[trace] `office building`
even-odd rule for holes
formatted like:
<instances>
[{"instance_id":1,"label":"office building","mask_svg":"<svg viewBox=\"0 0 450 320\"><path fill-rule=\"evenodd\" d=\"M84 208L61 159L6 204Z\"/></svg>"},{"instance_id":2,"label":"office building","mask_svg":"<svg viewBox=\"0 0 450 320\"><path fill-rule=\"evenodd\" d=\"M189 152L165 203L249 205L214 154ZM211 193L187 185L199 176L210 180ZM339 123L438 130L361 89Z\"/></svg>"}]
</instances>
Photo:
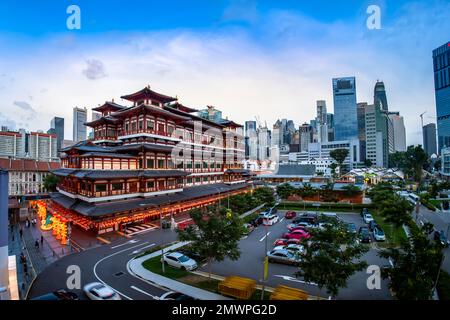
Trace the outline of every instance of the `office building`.
<instances>
[{"instance_id":1,"label":"office building","mask_svg":"<svg viewBox=\"0 0 450 320\"><path fill-rule=\"evenodd\" d=\"M317 101L317 115L316 120L317 128L318 142L328 142L328 133L327 116L327 112L326 101L320 100L321 101Z\"/></svg>"},{"instance_id":2,"label":"office building","mask_svg":"<svg viewBox=\"0 0 450 320\"><path fill-rule=\"evenodd\" d=\"M377 81L374 88L374 105L376 106L380 106L381 110L388 111L388 105L386 92L384 83L381 81Z\"/></svg>"},{"instance_id":3,"label":"office building","mask_svg":"<svg viewBox=\"0 0 450 320\"><path fill-rule=\"evenodd\" d=\"M7 132L0 131L0 158L10 158L15 159L26 158L45 161L58 161L57 148L57 137L55 134L51 134L40 132L32 132L28 133L23 128L16 132L7 131Z\"/></svg>"},{"instance_id":4,"label":"office building","mask_svg":"<svg viewBox=\"0 0 450 320\"><path fill-rule=\"evenodd\" d=\"M327 128L328 134L328 141L334 141L334 114L332 113L328 113L327 116L327 122L328 130Z\"/></svg>"},{"instance_id":5,"label":"office building","mask_svg":"<svg viewBox=\"0 0 450 320\"><path fill-rule=\"evenodd\" d=\"M334 114L334 140L340 141L358 139L357 109L356 88L356 81L355 77L346 77L344 78L336 78L332 80L333 84Z\"/></svg>"},{"instance_id":6,"label":"office building","mask_svg":"<svg viewBox=\"0 0 450 320\"><path fill-rule=\"evenodd\" d=\"M359 152L360 154L361 162L365 162L366 160L366 125L365 116L366 108L368 104L365 102L361 103L357 103L357 109L358 131L358 139L360 142L360 148Z\"/></svg>"},{"instance_id":7,"label":"office building","mask_svg":"<svg viewBox=\"0 0 450 320\"><path fill-rule=\"evenodd\" d=\"M381 105L366 105L365 110L366 144L366 160L370 160L372 164L381 167L388 167L389 163L389 154L394 153L394 138L393 134L394 132L393 124L387 112L381 109Z\"/></svg>"},{"instance_id":8,"label":"office building","mask_svg":"<svg viewBox=\"0 0 450 320\"><path fill-rule=\"evenodd\" d=\"M392 123L393 129L393 137L394 151L397 152L404 152L407 150L406 139L406 131L404 123L404 118L397 112L388 112L389 117Z\"/></svg>"},{"instance_id":9,"label":"office building","mask_svg":"<svg viewBox=\"0 0 450 320\"><path fill-rule=\"evenodd\" d=\"M51 121L50 127L49 134L53 134L56 135L57 143L57 150L59 151L62 147L62 142L65 139L64 134L65 126L64 122L64 118L56 117L54 117Z\"/></svg>"},{"instance_id":10,"label":"office building","mask_svg":"<svg viewBox=\"0 0 450 320\"><path fill-rule=\"evenodd\" d=\"M246 121L245 124L245 151L246 159L250 159L255 160L258 158L258 139L257 126L256 121Z\"/></svg>"},{"instance_id":11,"label":"office building","mask_svg":"<svg viewBox=\"0 0 450 320\"><path fill-rule=\"evenodd\" d=\"M299 129L300 135L300 152L307 151L308 149L309 144L313 141L313 137L312 126L306 123L302 124Z\"/></svg>"},{"instance_id":12,"label":"office building","mask_svg":"<svg viewBox=\"0 0 450 320\"><path fill-rule=\"evenodd\" d=\"M435 96L437 120L438 144L438 152L445 147L450 147L450 42L447 43L434 50L432 55L433 57L434 82L435 86Z\"/></svg>"},{"instance_id":13,"label":"office building","mask_svg":"<svg viewBox=\"0 0 450 320\"><path fill-rule=\"evenodd\" d=\"M87 109L85 108L81 108L75 107L73 110L73 140L76 142L82 141L86 140L87 136L87 129L85 125L87 121Z\"/></svg>"},{"instance_id":14,"label":"office building","mask_svg":"<svg viewBox=\"0 0 450 320\"><path fill-rule=\"evenodd\" d=\"M433 154L437 154L437 150L436 131L436 125L433 123L432 123L425 125L423 128L423 144L425 152L427 153L430 158Z\"/></svg>"}]
</instances>

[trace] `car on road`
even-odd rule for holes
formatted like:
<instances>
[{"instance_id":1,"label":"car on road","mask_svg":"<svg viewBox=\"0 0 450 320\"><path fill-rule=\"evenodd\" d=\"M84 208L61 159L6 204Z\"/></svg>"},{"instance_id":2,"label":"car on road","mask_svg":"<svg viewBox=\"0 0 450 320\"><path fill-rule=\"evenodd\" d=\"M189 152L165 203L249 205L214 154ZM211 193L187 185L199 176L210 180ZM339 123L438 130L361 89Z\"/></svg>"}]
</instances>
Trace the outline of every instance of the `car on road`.
<instances>
[{"instance_id":1,"label":"car on road","mask_svg":"<svg viewBox=\"0 0 450 320\"><path fill-rule=\"evenodd\" d=\"M370 213L366 213L363 215L363 219L366 224L369 224L371 220L372 221L374 220L372 215Z\"/></svg>"},{"instance_id":2,"label":"car on road","mask_svg":"<svg viewBox=\"0 0 450 320\"><path fill-rule=\"evenodd\" d=\"M347 231L352 234L356 234L357 233L357 229L355 223L348 223L347 226Z\"/></svg>"},{"instance_id":3,"label":"car on road","mask_svg":"<svg viewBox=\"0 0 450 320\"><path fill-rule=\"evenodd\" d=\"M376 222L374 221L376 220L373 220L368 223L368 227L371 232L373 232L375 228L376 227L378 226Z\"/></svg>"},{"instance_id":4,"label":"car on road","mask_svg":"<svg viewBox=\"0 0 450 320\"><path fill-rule=\"evenodd\" d=\"M287 211L285 215L286 220L287 219L291 219L295 218L297 214L296 213L295 211Z\"/></svg>"},{"instance_id":5,"label":"car on road","mask_svg":"<svg viewBox=\"0 0 450 320\"><path fill-rule=\"evenodd\" d=\"M278 239L274 241L273 245L276 246L283 246L291 244L298 244L300 243L300 239L296 239L294 238L292 239Z\"/></svg>"},{"instance_id":6,"label":"car on road","mask_svg":"<svg viewBox=\"0 0 450 320\"><path fill-rule=\"evenodd\" d=\"M277 215L273 215L273 214L263 218L263 225L270 226L274 225L275 224L279 221L279 217Z\"/></svg>"},{"instance_id":7,"label":"car on road","mask_svg":"<svg viewBox=\"0 0 450 320\"><path fill-rule=\"evenodd\" d=\"M119 294L109 287L99 282L95 282L87 284L83 287L83 292L87 295L89 299L94 300L121 300L121 298Z\"/></svg>"},{"instance_id":8,"label":"car on road","mask_svg":"<svg viewBox=\"0 0 450 320\"><path fill-rule=\"evenodd\" d=\"M274 263L272 262L279 263L293 265L297 265L299 261L294 253L284 249L279 250L279 249L275 250L274 248L274 250L267 252L268 260L269 262Z\"/></svg>"},{"instance_id":9,"label":"car on road","mask_svg":"<svg viewBox=\"0 0 450 320\"><path fill-rule=\"evenodd\" d=\"M32 299L30 300L41 300L52 301L71 300L79 300L79 298L77 294L73 292L67 291L63 289L61 289L56 291L39 296Z\"/></svg>"},{"instance_id":10,"label":"car on road","mask_svg":"<svg viewBox=\"0 0 450 320\"><path fill-rule=\"evenodd\" d=\"M434 240L441 245L448 248L449 244L447 240L447 239L443 230L439 231L435 231L434 234Z\"/></svg>"},{"instance_id":11,"label":"car on road","mask_svg":"<svg viewBox=\"0 0 450 320\"><path fill-rule=\"evenodd\" d=\"M385 241L386 239L384 231L377 225L376 225L373 230L373 234L376 241Z\"/></svg>"},{"instance_id":12,"label":"car on road","mask_svg":"<svg viewBox=\"0 0 450 320\"><path fill-rule=\"evenodd\" d=\"M305 250L304 247L304 246L296 244L289 244L287 245L283 245L274 247L273 250L287 250L294 253L303 254Z\"/></svg>"},{"instance_id":13,"label":"car on road","mask_svg":"<svg viewBox=\"0 0 450 320\"><path fill-rule=\"evenodd\" d=\"M358 234L359 240L363 243L369 243L371 242L371 238L369 230L367 227L360 227L359 230Z\"/></svg>"},{"instance_id":14,"label":"car on road","mask_svg":"<svg viewBox=\"0 0 450 320\"><path fill-rule=\"evenodd\" d=\"M170 266L181 269L189 271L196 269L198 267L197 262L193 259L190 258L182 253L178 252L172 252L164 255L163 259L164 263Z\"/></svg>"},{"instance_id":15,"label":"car on road","mask_svg":"<svg viewBox=\"0 0 450 320\"><path fill-rule=\"evenodd\" d=\"M283 234L282 238L289 239L308 239L311 237L309 233L306 230L302 229L297 229L290 232L286 232L288 233Z\"/></svg>"},{"instance_id":16,"label":"car on road","mask_svg":"<svg viewBox=\"0 0 450 320\"><path fill-rule=\"evenodd\" d=\"M167 300L186 301L191 301L196 300L196 299L190 296L178 292L172 291L168 291L170 292L165 293L159 297L159 300Z\"/></svg>"}]
</instances>

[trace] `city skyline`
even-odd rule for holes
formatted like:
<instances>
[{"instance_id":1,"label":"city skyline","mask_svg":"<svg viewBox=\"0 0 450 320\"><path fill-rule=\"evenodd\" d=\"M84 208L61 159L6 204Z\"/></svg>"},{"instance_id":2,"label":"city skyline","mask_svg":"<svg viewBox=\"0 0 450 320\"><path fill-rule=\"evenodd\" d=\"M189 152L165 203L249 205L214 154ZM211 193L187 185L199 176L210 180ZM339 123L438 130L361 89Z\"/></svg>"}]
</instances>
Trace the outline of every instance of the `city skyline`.
<instances>
[{"instance_id":1,"label":"city skyline","mask_svg":"<svg viewBox=\"0 0 450 320\"><path fill-rule=\"evenodd\" d=\"M419 114L426 110L425 123L436 122L433 76L432 50L448 40L433 25L440 26L440 30L450 27L446 13L450 13L450 5L437 0L425 6L419 2L380 2L382 13L382 30L369 30L365 27L367 3L346 3L341 10L335 3L325 7L320 12L316 10L317 4L265 4L249 2L223 2L211 9L211 17L200 23L189 22L188 18L195 16L194 9L188 10L185 18L176 23L163 23L159 20L146 27L126 19L117 31L106 33L102 13L107 17L114 10L80 1L83 23L80 31L66 30L64 4L52 9L61 10L60 21L52 16L36 28L29 15L41 12L43 17L50 4L45 4L42 9L31 3L23 13L28 22L19 27L6 16L1 19L0 43L7 41L10 45L1 52L0 96L6 107L0 111L0 123L16 129L23 127L30 130L44 129L39 123L47 123L56 116L65 118L67 123L72 123L72 109L77 106L92 108L104 102L105 97L116 98L117 103L123 103L114 93L125 89L132 91L147 83L159 90L181 98L188 106L201 109L210 104L225 110L241 124L258 116L272 124L279 117L292 119L297 126L315 117L317 100L326 100L329 112L334 113L331 78L355 75L357 83L357 102L373 102L373 87L377 80L384 81L391 109L399 111L405 118L408 145L422 143ZM14 12L18 10L17 4L3 4L5 10ZM71 138L70 126L65 127L66 137ZM438 22L430 26L427 22L430 17ZM157 10L169 10L159 3ZM30 83L25 89L18 84L25 82ZM34 52L33 57L19 52Z\"/></svg>"}]
</instances>

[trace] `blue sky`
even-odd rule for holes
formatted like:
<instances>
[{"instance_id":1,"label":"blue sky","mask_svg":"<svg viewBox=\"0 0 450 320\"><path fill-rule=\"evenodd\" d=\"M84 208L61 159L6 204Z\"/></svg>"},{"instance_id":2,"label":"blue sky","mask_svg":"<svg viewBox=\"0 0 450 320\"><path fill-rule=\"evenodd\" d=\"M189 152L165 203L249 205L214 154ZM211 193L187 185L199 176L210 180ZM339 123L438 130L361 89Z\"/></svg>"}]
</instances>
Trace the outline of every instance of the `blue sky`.
<instances>
[{"instance_id":1,"label":"blue sky","mask_svg":"<svg viewBox=\"0 0 450 320\"><path fill-rule=\"evenodd\" d=\"M198 108L207 105L216 105L225 114L240 122L251 119L258 115L270 125L279 117L291 118L299 125L315 116L315 101L325 99L329 110L333 111L331 85L331 77L357 76L358 101L372 101L373 87L377 79L385 81L390 107L404 115L407 128L408 143L421 143L418 114L428 110L426 122L434 121L434 99L431 51L450 40L450 1L363 0L329 1L291 0L269 1L212 1L114 1L86 0L21 1L1 0L0 5L0 98L3 104L0 108L0 123L16 128L46 129L54 115L66 117L66 137L71 138L72 107L77 106L95 107L99 103L139 89L148 84L164 93L177 95L183 103ZM382 30L366 29L366 8L373 3L382 8ZM81 30L72 31L66 28L66 7L76 3L81 9Z\"/></svg>"}]
</instances>

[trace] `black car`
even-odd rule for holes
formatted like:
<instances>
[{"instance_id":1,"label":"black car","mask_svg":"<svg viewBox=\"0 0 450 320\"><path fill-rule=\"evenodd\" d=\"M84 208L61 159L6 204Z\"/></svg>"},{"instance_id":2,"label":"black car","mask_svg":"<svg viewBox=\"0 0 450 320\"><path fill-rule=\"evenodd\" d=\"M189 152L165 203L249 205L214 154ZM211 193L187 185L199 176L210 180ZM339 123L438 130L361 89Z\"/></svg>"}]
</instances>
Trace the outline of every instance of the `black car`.
<instances>
[{"instance_id":1,"label":"black car","mask_svg":"<svg viewBox=\"0 0 450 320\"><path fill-rule=\"evenodd\" d=\"M369 222L368 227L371 232L373 232L376 227L378 226L376 222L373 220Z\"/></svg>"},{"instance_id":2,"label":"black car","mask_svg":"<svg viewBox=\"0 0 450 320\"><path fill-rule=\"evenodd\" d=\"M41 300L52 301L71 300L79 300L79 299L78 295L72 292L70 292L66 291L62 289L53 292L36 297L31 299L32 300Z\"/></svg>"},{"instance_id":3,"label":"black car","mask_svg":"<svg viewBox=\"0 0 450 320\"><path fill-rule=\"evenodd\" d=\"M434 240L439 243L439 244L443 246L448 247L449 244L448 243L447 239L443 230L439 231L435 231L434 234Z\"/></svg>"},{"instance_id":4,"label":"black car","mask_svg":"<svg viewBox=\"0 0 450 320\"><path fill-rule=\"evenodd\" d=\"M347 226L347 231L352 234L356 234L357 233L357 229L355 224L353 223L348 223Z\"/></svg>"},{"instance_id":5,"label":"black car","mask_svg":"<svg viewBox=\"0 0 450 320\"><path fill-rule=\"evenodd\" d=\"M369 243L371 242L371 238L369 230L367 227L360 227L359 229L358 236L361 242L364 243Z\"/></svg>"},{"instance_id":6,"label":"black car","mask_svg":"<svg viewBox=\"0 0 450 320\"><path fill-rule=\"evenodd\" d=\"M292 223L297 224L303 222L304 222L308 223L312 225L316 225L318 222L318 218L316 214L303 213L303 214L292 220Z\"/></svg>"}]
</instances>

